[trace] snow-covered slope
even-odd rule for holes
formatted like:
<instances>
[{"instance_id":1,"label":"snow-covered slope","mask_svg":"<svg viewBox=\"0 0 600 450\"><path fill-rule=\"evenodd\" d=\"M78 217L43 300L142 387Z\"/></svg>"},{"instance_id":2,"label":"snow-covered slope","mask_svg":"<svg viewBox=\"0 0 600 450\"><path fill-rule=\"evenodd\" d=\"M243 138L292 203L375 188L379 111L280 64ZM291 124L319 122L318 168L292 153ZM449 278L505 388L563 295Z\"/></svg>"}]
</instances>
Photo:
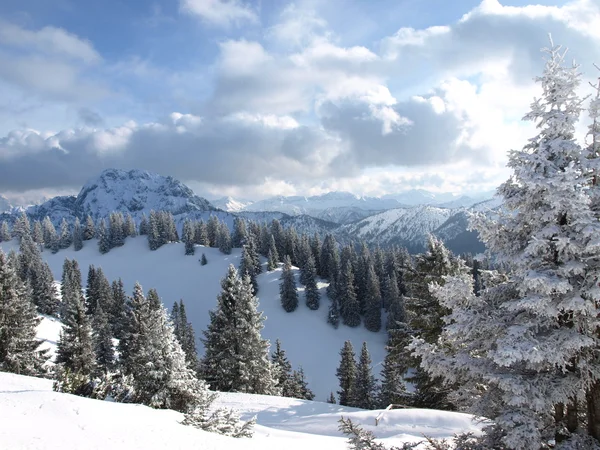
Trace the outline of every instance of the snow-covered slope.
<instances>
[{"instance_id":1,"label":"snow-covered slope","mask_svg":"<svg viewBox=\"0 0 600 450\"><path fill-rule=\"evenodd\" d=\"M420 250L426 241L427 235L435 230L454 214L454 210L430 206L418 206L410 208L398 208L382 212L345 226L341 228L351 236L365 240L370 243L377 243L383 246L392 244L404 246L411 250Z\"/></svg>"},{"instance_id":2,"label":"snow-covered slope","mask_svg":"<svg viewBox=\"0 0 600 450\"><path fill-rule=\"evenodd\" d=\"M169 410L155 410L145 406L88 399L67 394L52 392L52 381L0 372L0 447L9 450L60 450L65 449L110 450L187 450L191 449L214 450L260 450L274 449L303 450L307 448L340 450L347 449L346 439L337 430L338 420L342 415L372 431L388 446L421 440L423 435L444 438L463 432L479 433L479 428L469 415L435 410L397 410L386 412L377 427L374 426L375 417L382 411L365 411L323 403L245 394L220 394L215 406L238 409L244 419L257 415L254 438L248 439L236 439L205 432L181 424L182 414Z\"/></svg>"},{"instance_id":3,"label":"snow-covered slope","mask_svg":"<svg viewBox=\"0 0 600 450\"><path fill-rule=\"evenodd\" d=\"M220 281L225 275L229 264L239 265L240 250L235 248L231 255L224 255L216 249L197 247L196 256L185 256L183 243L167 244L155 251L150 251L145 237L127 238L126 244L103 255L99 253L96 240L86 241L83 249L78 252L69 249L53 254L46 250L41 254L49 264L56 280L61 280L62 266L65 258L76 258L85 278L89 264L101 267L110 281L122 277L127 292L132 292L135 281L139 281L146 290L155 287L168 309L181 298L185 302L188 316L193 325L198 338L209 323L208 311L216 306L216 298L220 291ZM336 330L326 322L329 301L326 296L326 283L318 283L322 297L320 310L310 311L304 302L304 291L300 288L300 306L292 313L286 313L282 308L279 297L279 278L282 271L278 270L271 272L265 272L258 276L260 309L267 317L262 335L273 343L278 337L295 368L301 365L304 369L309 385L316 395L316 399L325 401L330 392L338 390L338 381L335 374L339 361L339 352L345 340L351 340L356 350L366 341L370 350L375 371L379 372L385 353L386 332L373 333L366 330L363 326L352 328L342 325ZM5 252L17 247L16 240L0 244ZM206 253L208 264L201 267L199 260L201 253ZM202 352L202 345L198 341L198 349Z\"/></svg>"}]
</instances>

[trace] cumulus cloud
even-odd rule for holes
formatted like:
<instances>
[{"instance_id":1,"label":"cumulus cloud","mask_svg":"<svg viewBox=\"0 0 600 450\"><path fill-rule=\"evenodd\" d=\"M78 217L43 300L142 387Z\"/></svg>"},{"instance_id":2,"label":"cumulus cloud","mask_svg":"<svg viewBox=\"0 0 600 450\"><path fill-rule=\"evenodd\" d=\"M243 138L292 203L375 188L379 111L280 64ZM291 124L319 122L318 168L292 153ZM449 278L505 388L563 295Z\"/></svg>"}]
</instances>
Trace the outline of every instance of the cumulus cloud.
<instances>
[{"instance_id":1,"label":"cumulus cloud","mask_svg":"<svg viewBox=\"0 0 600 450\"><path fill-rule=\"evenodd\" d=\"M258 17L256 12L247 4L239 0L181 0L180 7L182 11L199 17L204 21L210 24L218 26L229 26L233 24L238 25L243 22L258 22Z\"/></svg>"}]
</instances>

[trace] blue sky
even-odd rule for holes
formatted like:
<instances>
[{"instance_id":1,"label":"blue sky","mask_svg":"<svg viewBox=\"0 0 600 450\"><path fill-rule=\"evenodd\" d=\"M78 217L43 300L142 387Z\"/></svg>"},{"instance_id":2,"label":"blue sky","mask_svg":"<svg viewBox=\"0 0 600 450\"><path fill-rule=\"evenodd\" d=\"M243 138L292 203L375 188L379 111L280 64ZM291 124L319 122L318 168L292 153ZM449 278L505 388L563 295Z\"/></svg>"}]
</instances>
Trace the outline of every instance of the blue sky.
<instances>
[{"instance_id":1,"label":"blue sky","mask_svg":"<svg viewBox=\"0 0 600 450\"><path fill-rule=\"evenodd\" d=\"M549 31L557 42L569 47L589 81L597 77L592 62L599 62L600 8L598 0L538 1L534 6L525 1L357 0L244 1L240 0L163 0L157 1L5 0L0 3L0 193L19 198L74 191L105 167L137 167L178 177L206 196L230 195L257 198L278 194L314 194L334 190L349 190L358 194L379 195L415 188L466 193L490 190L509 175L505 168L507 150L522 146L535 127L520 121L536 91L532 78L544 68L540 47L546 45Z\"/></svg>"}]
</instances>

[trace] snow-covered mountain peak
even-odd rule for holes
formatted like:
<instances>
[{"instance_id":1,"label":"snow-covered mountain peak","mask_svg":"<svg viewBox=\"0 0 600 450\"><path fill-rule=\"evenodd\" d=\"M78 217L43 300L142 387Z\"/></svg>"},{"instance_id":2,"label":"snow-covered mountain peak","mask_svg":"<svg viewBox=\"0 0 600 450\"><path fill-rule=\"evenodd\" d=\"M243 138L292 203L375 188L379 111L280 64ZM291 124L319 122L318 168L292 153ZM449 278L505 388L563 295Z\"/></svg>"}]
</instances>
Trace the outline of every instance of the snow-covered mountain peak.
<instances>
[{"instance_id":1,"label":"snow-covered mountain peak","mask_svg":"<svg viewBox=\"0 0 600 450\"><path fill-rule=\"evenodd\" d=\"M12 208L12 206L8 199L7 200L4 196L0 195L0 213L10 211Z\"/></svg>"}]
</instances>

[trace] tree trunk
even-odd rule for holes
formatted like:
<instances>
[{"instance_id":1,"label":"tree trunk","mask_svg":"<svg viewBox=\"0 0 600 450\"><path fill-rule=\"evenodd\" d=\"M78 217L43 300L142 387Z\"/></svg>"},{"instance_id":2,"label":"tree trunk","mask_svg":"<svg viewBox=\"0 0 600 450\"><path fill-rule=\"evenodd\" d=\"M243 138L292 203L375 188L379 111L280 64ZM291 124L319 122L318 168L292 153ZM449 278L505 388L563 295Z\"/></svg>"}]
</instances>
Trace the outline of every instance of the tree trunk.
<instances>
[{"instance_id":1,"label":"tree trunk","mask_svg":"<svg viewBox=\"0 0 600 450\"><path fill-rule=\"evenodd\" d=\"M566 417L566 425L567 429L570 433L574 433L578 427L578 406L577 399L573 398L567 406Z\"/></svg>"},{"instance_id":2,"label":"tree trunk","mask_svg":"<svg viewBox=\"0 0 600 450\"><path fill-rule=\"evenodd\" d=\"M588 434L598 440L600 440L600 381L596 381L589 390L586 395L587 403L587 412Z\"/></svg>"}]
</instances>

